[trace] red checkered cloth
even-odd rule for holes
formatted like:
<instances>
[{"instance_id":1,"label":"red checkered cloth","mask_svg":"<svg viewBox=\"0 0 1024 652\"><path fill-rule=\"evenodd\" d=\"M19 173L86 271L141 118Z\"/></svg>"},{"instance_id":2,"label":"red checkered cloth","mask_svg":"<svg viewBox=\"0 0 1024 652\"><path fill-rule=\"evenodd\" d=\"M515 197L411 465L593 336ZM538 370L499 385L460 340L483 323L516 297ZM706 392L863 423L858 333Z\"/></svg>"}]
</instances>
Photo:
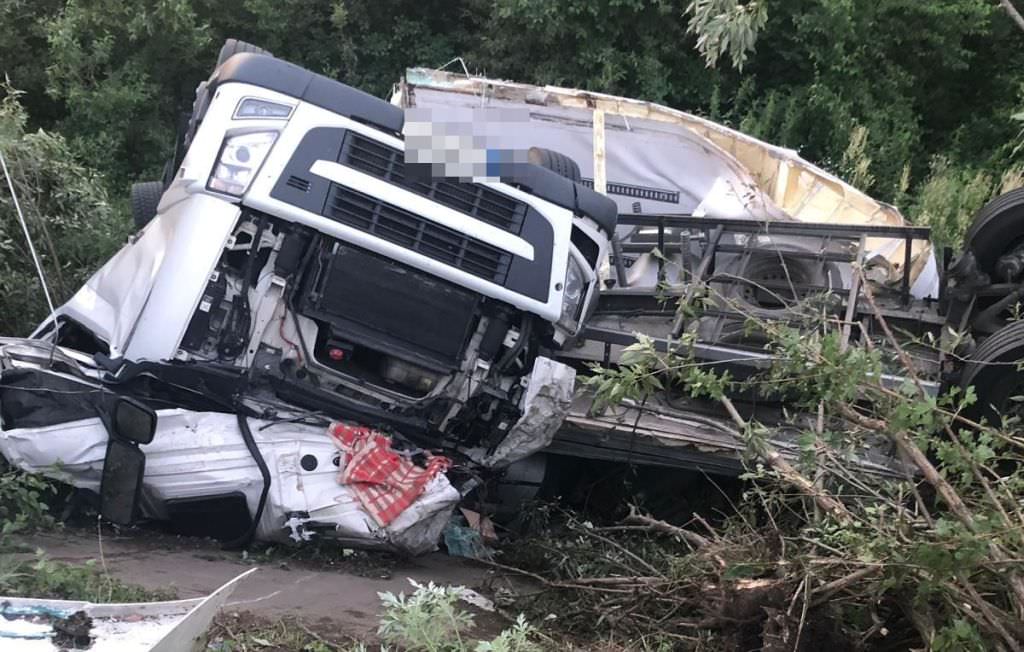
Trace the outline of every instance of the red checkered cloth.
<instances>
[{"instance_id":1,"label":"red checkered cloth","mask_svg":"<svg viewBox=\"0 0 1024 652\"><path fill-rule=\"evenodd\" d=\"M345 454L337 482L351 487L365 509L380 527L384 527L393 521L421 495L429 481L450 467L450 460L444 457L428 455L425 469L416 465L408 458L401 456L392 449L390 438L378 431L368 428L336 423L330 426L329 433L336 446Z\"/></svg>"}]
</instances>

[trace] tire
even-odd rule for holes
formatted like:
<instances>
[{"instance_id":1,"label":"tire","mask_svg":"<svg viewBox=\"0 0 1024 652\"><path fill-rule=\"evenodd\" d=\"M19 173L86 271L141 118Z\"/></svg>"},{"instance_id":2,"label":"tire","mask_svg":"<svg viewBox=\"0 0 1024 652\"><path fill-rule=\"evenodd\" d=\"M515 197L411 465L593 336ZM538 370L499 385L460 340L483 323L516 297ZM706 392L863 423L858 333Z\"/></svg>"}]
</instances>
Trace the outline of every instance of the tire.
<instances>
[{"instance_id":1,"label":"tire","mask_svg":"<svg viewBox=\"0 0 1024 652\"><path fill-rule=\"evenodd\" d=\"M979 400L965 411L965 416L976 420L984 418L995 425L999 422L1000 415L1019 405L1013 398L1024 393L1024 376L1015 363L1024 359L1024 322L1018 321L1004 326L983 342L973 353L961 374L960 384L964 389L972 385Z\"/></svg>"},{"instance_id":2,"label":"tire","mask_svg":"<svg viewBox=\"0 0 1024 652\"><path fill-rule=\"evenodd\" d=\"M991 276L994 274L998 259L1024 241L1024 187L1001 195L984 206L975 216L965 236L965 247L973 252L980 270Z\"/></svg>"},{"instance_id":3,"label":"tire","mask_svg":"<svg viewBox=\"0 0 1024 652\"><path fill-rule=\"evenodd\" d=\"M556 173L577 183L581 181L581 174L579 166L575 161L568 156L552 150L542 148L532 147L528 153L528 158L529 162L539 165Z\"/></svg>"},{"instance_id":4,"label":"tire","mask_svg":"<svg viewBox=\"0 0 1024 652\"><path fill-rule=\"evenodd\" d=\"M787 288L767 288L760 283L792 284L796 286L814 286L824 288L843 288L840 271L832 264L821 265L786 253L799 249L787 249L784 244L778 249L752 252L745 264L741 255L725 266L726 281L712 284L718 296L716 301L723 310L736 310L736 304L742 307L743 312L771 319L776 319L793 313L796 305L809 295L800 291Z\"/></svg>"},{"instance_id":5,"label":"tire","mask_svg":"<svg viewBox=\"0 0 1024 652\"><path fill-rule=\"evenodd\" d=\"M271 52L248 43L237 39L227 39L220 50L216 64L218 68L229 59L236 54L243 53L250 53L273 56Z\"/></svg>"},{"instance_id":6,"label":"tire","mask_svg":"<svg viewBox=\"0 0 1024 652\"><path fill-rule=\"evenodd\" d=\"M158 206L164 190L164 185L160 181L133 183L130 193L130 200L132 216L136 229L140 230L156 216Z\"/></svg>"}]
</instances>

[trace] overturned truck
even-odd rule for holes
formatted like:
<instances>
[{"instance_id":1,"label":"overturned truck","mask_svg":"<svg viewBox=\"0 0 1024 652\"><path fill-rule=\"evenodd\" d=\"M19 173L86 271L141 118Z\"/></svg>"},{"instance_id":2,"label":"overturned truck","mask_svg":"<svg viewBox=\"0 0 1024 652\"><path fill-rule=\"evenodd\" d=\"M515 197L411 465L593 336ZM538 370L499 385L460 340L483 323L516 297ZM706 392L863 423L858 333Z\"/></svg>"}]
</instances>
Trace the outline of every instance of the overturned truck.
<instances>
[{"instance_id":1,"label":"overturned truck","mask_svg":"<svg viewBox=\"0 0 1024 652\"><path fill-rule=\"evenodd\" d=\"M923 360L921 374L934 392L951 382L1006 384L989 378L988 358L1005 360L1018 338L991 322L1009 309L1012 281L992 282L991 251L961 256L949 275L930 250L925 229L906 226L896 209L872 200L794 155L693 116L643 102L556 88L541 88L426 70L409 70L389 103L275 58L253 46L229 40L210 79L202 83L162 181L133 186L132 203L138 234L27 339L5 339L0 346L0 453L11 463L97 493L103 515L121 524L145 517L232 542L334 538L352 545L384 545L414 553L432 549L458 501L482 482L505 481L512 504L529 496L541 482L549 454L735 473L740 467L741 441L717 407L673 395L599 412L575 385L575 373L589 364L612 365L640 332L667 350L685 339L701 359L741 371L763 367L767 356L742 326L745 313L786 320L788 307L813 291L833 293L853 339L876 337L877 329L861 300L861 278L869 279L888 318L913 332L941 335L950 318L964 331L983 323L973 366L937 353ZM780 450L791 450L794 427L777 406L756 401L745 407L769 424L776 414ZM687 319L674 305L709 287L730 300ZM864 454L863 466L885 474L892 462L882 448Z\"/></svg>"}]
</instances>

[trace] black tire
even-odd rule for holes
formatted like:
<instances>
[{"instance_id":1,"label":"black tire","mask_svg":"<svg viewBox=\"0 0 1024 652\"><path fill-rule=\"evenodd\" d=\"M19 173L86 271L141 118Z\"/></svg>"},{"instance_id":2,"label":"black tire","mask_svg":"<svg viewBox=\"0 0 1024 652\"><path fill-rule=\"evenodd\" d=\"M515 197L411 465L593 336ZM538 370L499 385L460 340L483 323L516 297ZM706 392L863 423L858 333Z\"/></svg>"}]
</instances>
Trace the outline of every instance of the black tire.
<instances>
[{"instance_id":1,"label":"black tire","mask_svg":"<svg viewBox=\"0 0 1024 652\"><path fill-rule=\"evenodd\" d=\"M156 214L158 206L164 190L164 185L160 181L133 183L130 193L130 201L133 221L137 230L141 230Z\"/></svg>"},{"instance_id":2,"label":"black tire","mask_svg":"<svg viewBox=\"0 0 1024 652\"><path fill-rule=\"evenodd\" d=\"M221 49L215 66L220 66L233 56L240 53L252 53L273 56L271 52L248 43L237 39L227 39Z\"/></svg>"},{"instance_id":3,"label":"black tire","mask_svg":"<svg viewBox=\"0 0 1024 652\"><path fill-rule=\"evenodd\" d=\"M978 398L977 402L965 411L965 416L976 420L983 418L994 424L999 423L1000 415L1005 414L1017 406L1017 402L1010 399L1024 393L1024 375L1015 363L1024 359L1024 320L1005 325L989 337L974 351L961 374L960 385L965 388L973 385Z\"/></svg>"},{"instance_id":4,"label":"black tire","mask_svg":"<svg viewBox=\"0 0 1024 652\"><path fill-rule=\"evenodd\" d=\"M839 270L833 264L820 265L799 257L787 255L789 249L784 247L776 251L753 252L745 264L742 258L733 259L724 269L725 280L721 283L713 283L719 305L726 310L735 310L735 304L743 305L743 312L771 319L792 313L797 304L812 293L795 288L806 286L842 289L843 283ZM761 284L782 283L783 288L770 288ZM801 251L793 247L794 252Z\"/></svg>"},{"instance_id":5,"label":"black tire","mask_svg":"<svg viewBox=\"0 0 1024 652\"><path fill-rule=\"evenodd\" d=\"M965 236L965 247L973 252L980 270L992 276L999 258L1009 252L1024 240L1024 187L1001 195L984 206L975 216ZM994 277L993 282L999 281Z\"/></svg>"},{"instance_id":6,"label":"black tire","mask_svg":"<svg viewBox=\"0 0 1024 652\"><path fill-rule=\"evenodd\" d=\"M572 159L566 155L552 150L542 148L532 147L528 153L528 158L529 162L539 165L556 173L577 183L581 182L581 174L579 165Z\"/></svg>"}]
</instances>

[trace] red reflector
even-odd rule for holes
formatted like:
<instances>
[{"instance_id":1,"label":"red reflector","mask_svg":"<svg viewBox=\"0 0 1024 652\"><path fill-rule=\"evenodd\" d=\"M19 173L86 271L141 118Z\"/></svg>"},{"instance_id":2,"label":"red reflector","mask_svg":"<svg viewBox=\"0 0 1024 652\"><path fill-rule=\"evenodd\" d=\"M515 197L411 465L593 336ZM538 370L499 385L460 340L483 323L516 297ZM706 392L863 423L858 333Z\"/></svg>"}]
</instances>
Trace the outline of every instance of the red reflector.
<instances>
[{"instance_id":1,"label":"red reflector","mask_svg":"<svg viewBox=\"0 0 1024 652\"><path fill-rule=\"evenodd\" d=\"M328 348L328 355L330 359L337 362L343 360L345 356L345 350L338 348Z\"/></svg>"}]
</instances>

